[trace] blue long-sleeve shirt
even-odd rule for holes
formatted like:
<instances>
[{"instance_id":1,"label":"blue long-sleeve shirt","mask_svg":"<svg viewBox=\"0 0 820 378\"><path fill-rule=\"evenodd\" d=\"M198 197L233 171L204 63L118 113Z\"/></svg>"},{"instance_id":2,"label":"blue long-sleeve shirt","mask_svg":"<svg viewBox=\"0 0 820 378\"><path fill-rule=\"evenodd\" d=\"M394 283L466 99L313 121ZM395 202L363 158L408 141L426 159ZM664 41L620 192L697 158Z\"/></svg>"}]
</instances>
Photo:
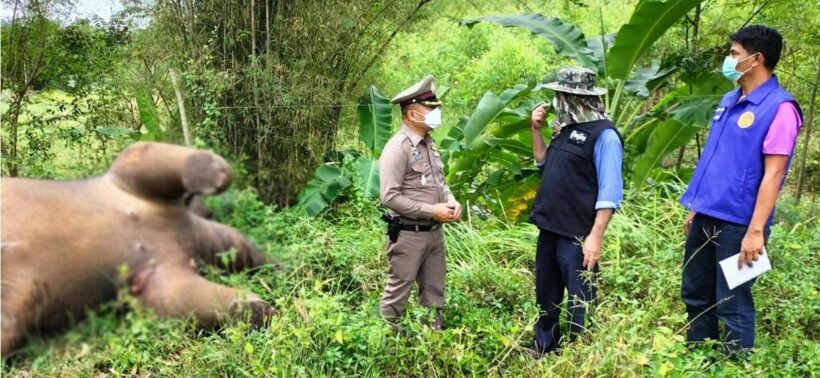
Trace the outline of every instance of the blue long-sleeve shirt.
<instances>
[{"instance_id":1,"label":"blue long-sleeve shirt","mask_svg":"<svg viewBox=\"0 0 820 378\"><path fill-rule=\"evenodd\" d=\"M593 157L596 170L598 185L598 193L595 206L595 210L602 209L617 209L623 197L623 182L622 169L623 151L620 139L615 131L611 129L606 129L599 136L594 147ZM537 164L539 170L543 171L544 167L544 163Z\"/></svg>"}]
</instances>

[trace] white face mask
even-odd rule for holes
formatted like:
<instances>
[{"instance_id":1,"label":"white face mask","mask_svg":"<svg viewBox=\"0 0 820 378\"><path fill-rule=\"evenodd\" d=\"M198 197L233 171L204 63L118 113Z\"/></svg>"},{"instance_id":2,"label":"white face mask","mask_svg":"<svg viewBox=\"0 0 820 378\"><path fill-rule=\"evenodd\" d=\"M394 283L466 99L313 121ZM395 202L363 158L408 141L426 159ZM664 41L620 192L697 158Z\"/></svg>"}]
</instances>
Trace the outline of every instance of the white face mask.
<instances>
[{"instance_id":1,"label":"white face mask","mask_svg":"<svg viewBox=\"0 0 820 378\"><path fill-rule=\"evenodd\" d=\"M423 114L425 120L421 122L425 124L432 130L434 130L442 125L442 112L440 108L436 108L431 111L425 115ZM417 112L418 114L422 113Z\"/></svg>"}]
</instances>

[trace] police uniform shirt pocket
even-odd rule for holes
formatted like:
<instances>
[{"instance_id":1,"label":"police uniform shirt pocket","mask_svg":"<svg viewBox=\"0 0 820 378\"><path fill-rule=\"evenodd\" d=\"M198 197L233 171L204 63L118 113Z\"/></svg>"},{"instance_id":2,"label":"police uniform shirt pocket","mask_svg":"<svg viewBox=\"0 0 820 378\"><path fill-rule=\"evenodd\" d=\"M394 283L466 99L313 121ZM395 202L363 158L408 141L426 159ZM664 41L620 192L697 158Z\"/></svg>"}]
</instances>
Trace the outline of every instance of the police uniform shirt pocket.
<instances>
[{"instance_id":1,"label":"police uniform shirt pocket","mask_svg":"<svg viewBox=\"0 0 820 378\"><path fill-rule=\"evenodd\" d=\"M411 184L416 187L425 187L429 186L433 182L433 178L431 176L431 168L429 162L422 160L411 163L411 169L412 173Z\"/></svg>"}]
</instances>

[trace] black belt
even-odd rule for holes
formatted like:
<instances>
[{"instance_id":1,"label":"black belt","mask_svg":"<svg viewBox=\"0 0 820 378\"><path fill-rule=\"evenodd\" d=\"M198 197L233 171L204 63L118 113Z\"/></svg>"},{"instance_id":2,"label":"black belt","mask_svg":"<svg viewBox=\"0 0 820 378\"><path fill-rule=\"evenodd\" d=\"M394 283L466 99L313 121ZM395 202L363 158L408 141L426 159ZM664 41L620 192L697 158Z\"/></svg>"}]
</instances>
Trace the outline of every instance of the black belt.
<instances>
[{"instance_id":1,"label":"black belt","mask_svg":"<svg viewBox=\"0 0 820 378\"><path fill-rule=\"evenodd\" d=\"M399 226L400 230L405 231L423 232L427 232L435 230L439 228L440 224L425 225L409 224L400 224Z\"/></svg>"}]
</instances>

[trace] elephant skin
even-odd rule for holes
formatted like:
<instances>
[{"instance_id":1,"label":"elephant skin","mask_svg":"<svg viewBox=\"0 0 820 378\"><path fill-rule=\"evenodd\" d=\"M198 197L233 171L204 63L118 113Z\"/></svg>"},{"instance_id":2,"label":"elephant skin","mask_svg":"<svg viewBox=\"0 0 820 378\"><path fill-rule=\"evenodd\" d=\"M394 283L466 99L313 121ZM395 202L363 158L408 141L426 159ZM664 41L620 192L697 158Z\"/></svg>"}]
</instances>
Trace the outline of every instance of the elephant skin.
<instances>
[{"instance_id":1,"label":"elephant skin","mask_svg":"<svg viewBox=\"0 0 820 378\"><path fill-rule=\"evenodd\" d=\"M125 149L104 175L79 181L62 181L3 178L0 182L2 214L1 240L2 308L2 359L24 344L27 335L63 329L103 303L115 299L119 288L127 288L134 297L161 316L194 319L204 327L217 326L232 318L243 316L255 328L266 326L275 312L272 306L255 294L212 283L199 275L196 263L205 262L232 271L268 264L268 259L239 231L198 215L185 207L191 196L219 194L230 185L233 173L225 160L210 152L167 144L139 142ZM219 254L233 248L237 252L233 260L226 260Z\"/></svg>"}]
</instances>

